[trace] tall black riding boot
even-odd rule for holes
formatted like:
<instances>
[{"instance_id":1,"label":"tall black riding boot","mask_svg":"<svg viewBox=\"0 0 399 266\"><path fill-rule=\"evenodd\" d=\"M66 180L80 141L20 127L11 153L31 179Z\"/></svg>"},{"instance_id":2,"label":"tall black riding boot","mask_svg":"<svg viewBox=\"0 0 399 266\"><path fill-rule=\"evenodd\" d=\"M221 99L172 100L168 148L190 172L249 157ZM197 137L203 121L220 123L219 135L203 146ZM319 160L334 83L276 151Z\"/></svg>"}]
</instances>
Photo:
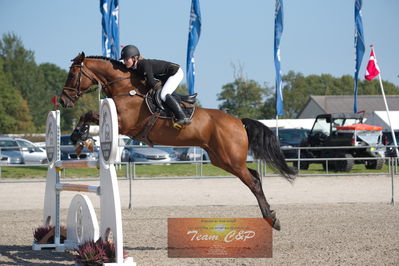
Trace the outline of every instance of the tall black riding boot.
<instances>
[{"instance_id":1,"label":"tall black riding boot","mask_svg":"<svg viewBox=\"0 0 399 266\"><path fill-rule=\"evenodd\" d=\"M166 104L174 114L176 119L175 123L182 125L187 125L191 123L191 121L186 115L177 101L172 95L168 94L166 96L165 102Z\"/></svg>"}]
</instances>

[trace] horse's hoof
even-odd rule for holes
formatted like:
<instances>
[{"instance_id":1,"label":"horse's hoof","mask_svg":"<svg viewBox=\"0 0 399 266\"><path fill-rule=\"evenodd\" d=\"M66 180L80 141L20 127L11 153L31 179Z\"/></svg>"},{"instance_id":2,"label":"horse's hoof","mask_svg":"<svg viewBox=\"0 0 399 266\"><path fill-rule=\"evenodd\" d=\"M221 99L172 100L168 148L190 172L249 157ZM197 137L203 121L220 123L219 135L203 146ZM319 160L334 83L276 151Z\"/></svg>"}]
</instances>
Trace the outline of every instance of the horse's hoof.
<instances>
[{"instance_id":1,"label":"horse's hoof","mask_svg":"<svg viewBox=\"0 0 399 266\"><path fill-rule=\"evenodd\" d=\"M282 230L281 229L281 227L280 222L278 218L274 218L273 220L273 224L272 227L278 231Z\"/></svg>"},{"instance_id":2,"label":"horse's hoof","mask_svg":"<svg viewBox=\"0 0 399 266\"><path fill-rule=\"evenodd\" d=\"M79 157L81 153L84 146L85 145L81 142L77 142L74 149L76 154L77 154L78 158Z\"/></svg>"},{"instance_id":3,"label":"horse's hoof","mask_svg":"<svg viewBox=\"0 0 399 266\"><path fill-rule=\"evenodd\" d=\"M270 212L270 218L267 219L268 223L275 229L279 231L280 231L281 228L279 219L276 216L276 211L272 210Z\"/></svg>"},{"instance_id":4,"label":"horse's hoof","mask_svg":"<svg viewBox=\"0 0 399 266\"><path fill-rule=\"evenodd\" d=\"M83 142L84 147L86 148L92 152L94 152L94 149L95 143L94 139L90 138L89 138L84 141Z\"/></svg>"}]
</instances>

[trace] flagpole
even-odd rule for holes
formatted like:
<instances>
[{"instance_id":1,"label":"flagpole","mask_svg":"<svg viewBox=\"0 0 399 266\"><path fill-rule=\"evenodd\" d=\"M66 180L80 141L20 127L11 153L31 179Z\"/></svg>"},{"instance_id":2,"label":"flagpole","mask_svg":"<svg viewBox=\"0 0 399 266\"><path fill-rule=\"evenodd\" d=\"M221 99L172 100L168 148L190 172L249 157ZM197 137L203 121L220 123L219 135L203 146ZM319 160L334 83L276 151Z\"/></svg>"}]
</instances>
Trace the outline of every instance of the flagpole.
<instances>
[{"instance_id":1,"label":"flagpole","mask_svg":"<svg viewBox=\"0 0 399 266\"><path fill-rule=\"evenodd\" d=\"M278 117L280 116L276 115L276 135L278 139L279 134L279 130L277 129L279 129L278 124Z\"/></svg>"},{"instance_id":2,"label":"flagpole","mask_svg":"<svg viewBox=\"0 0 399 266\"><path fill-rule=\"evenodd\" d=\"M388 119L389 127L390 125L391 132L395 147L396 154L396 158L399 155L398 150L397 143L393 127L392 127L389 110L385 95L382 81L381 76L382 75L378 74L379 81L381 90L383 97L386 110Z\"/></svg>"}]
</instances>

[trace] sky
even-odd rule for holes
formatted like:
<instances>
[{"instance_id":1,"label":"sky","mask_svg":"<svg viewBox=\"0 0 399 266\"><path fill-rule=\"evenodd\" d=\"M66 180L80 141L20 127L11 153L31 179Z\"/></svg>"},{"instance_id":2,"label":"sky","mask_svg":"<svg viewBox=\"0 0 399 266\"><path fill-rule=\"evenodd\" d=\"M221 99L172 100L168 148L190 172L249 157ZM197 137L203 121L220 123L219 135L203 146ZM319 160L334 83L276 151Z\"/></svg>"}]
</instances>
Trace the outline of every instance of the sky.
<instances>
[{"instance_id":1,"label":"sky","mask_svg":"<svg viewBox=\"0 0 399 266\"><path fill-rule=\"evenodd\" d=\"M274 31L274 16L275 0L250 0L246 1L228 0L200 0L202 20L201 36L195 52L196 68L195 90L203 107L216 109L221 103L216 99L225 84L234 81L235 71L241 68L246 78L257 81L261 85L274 86L275 74L273 57ZM15 33L22 41L25 48L34 52L37 63L52 63L66 70L71 64L70 60L83 50L86 55L102 55L101 37L102 32L99 0L0 0L0 34ZM344 75L353 75L355 66L354 33L354 0L284 0L284 30L281 41L281 66L283 75L292 70L306 75L315 74L330 74L337 77ZM166 60L180 64L185 73L189 20L191 0L149 0L145 1L119 0L120 10L120 45L135 44L146 58ZM359 76L363 80L370 51L369 45L374 44L377 58L383 79L399 85L399 0L363 0L362 13L366 50Z\"/></svg>"}]
</instances>

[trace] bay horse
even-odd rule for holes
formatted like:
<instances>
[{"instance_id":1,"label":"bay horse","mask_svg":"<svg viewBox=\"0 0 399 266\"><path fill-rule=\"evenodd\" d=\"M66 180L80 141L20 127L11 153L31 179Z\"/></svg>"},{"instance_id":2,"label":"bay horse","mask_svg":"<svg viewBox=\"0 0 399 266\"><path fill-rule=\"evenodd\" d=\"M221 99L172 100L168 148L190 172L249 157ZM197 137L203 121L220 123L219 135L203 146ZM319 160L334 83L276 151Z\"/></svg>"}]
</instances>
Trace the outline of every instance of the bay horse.
<instances>
[{"instance_id":1,"label":"bay horse","mask_svg":"<svg viewBox=\"0 0 399 266\"><path fill-rule=\"evenodd\" d=\"M256 170L247 168L246 161L248 149L252 151L254 157L268 163L290 182L294 180L296 172L288 166L282 153L277 138L269 128L258 121L247 118L240 119L221 110L201 108L197 107L193 116L191 124L181 129L174 129L172 119L157 119L148 135L149 139L156 144L171 146L199 146L207 151L212 164L238 177L255 195L263 217L277 230L280 230L280 222L276 216L276 212L271 210L263 191L260 176ZM105 57L97 56L86 57L82 51L72 61L67 79L59 100L62 107L71 108L81 95L94 91L92 85L101 85L103 91L106 96L113 99L117 108L119 127L119 133L132 137L137 136L144 128L151 114L145 102L145 93L148 89L145 84L144 78L127 69L122 62ZM77 127L90 123L98 124L98 113L91 111L81 117Z\"/></svg>"}]
</instances>

